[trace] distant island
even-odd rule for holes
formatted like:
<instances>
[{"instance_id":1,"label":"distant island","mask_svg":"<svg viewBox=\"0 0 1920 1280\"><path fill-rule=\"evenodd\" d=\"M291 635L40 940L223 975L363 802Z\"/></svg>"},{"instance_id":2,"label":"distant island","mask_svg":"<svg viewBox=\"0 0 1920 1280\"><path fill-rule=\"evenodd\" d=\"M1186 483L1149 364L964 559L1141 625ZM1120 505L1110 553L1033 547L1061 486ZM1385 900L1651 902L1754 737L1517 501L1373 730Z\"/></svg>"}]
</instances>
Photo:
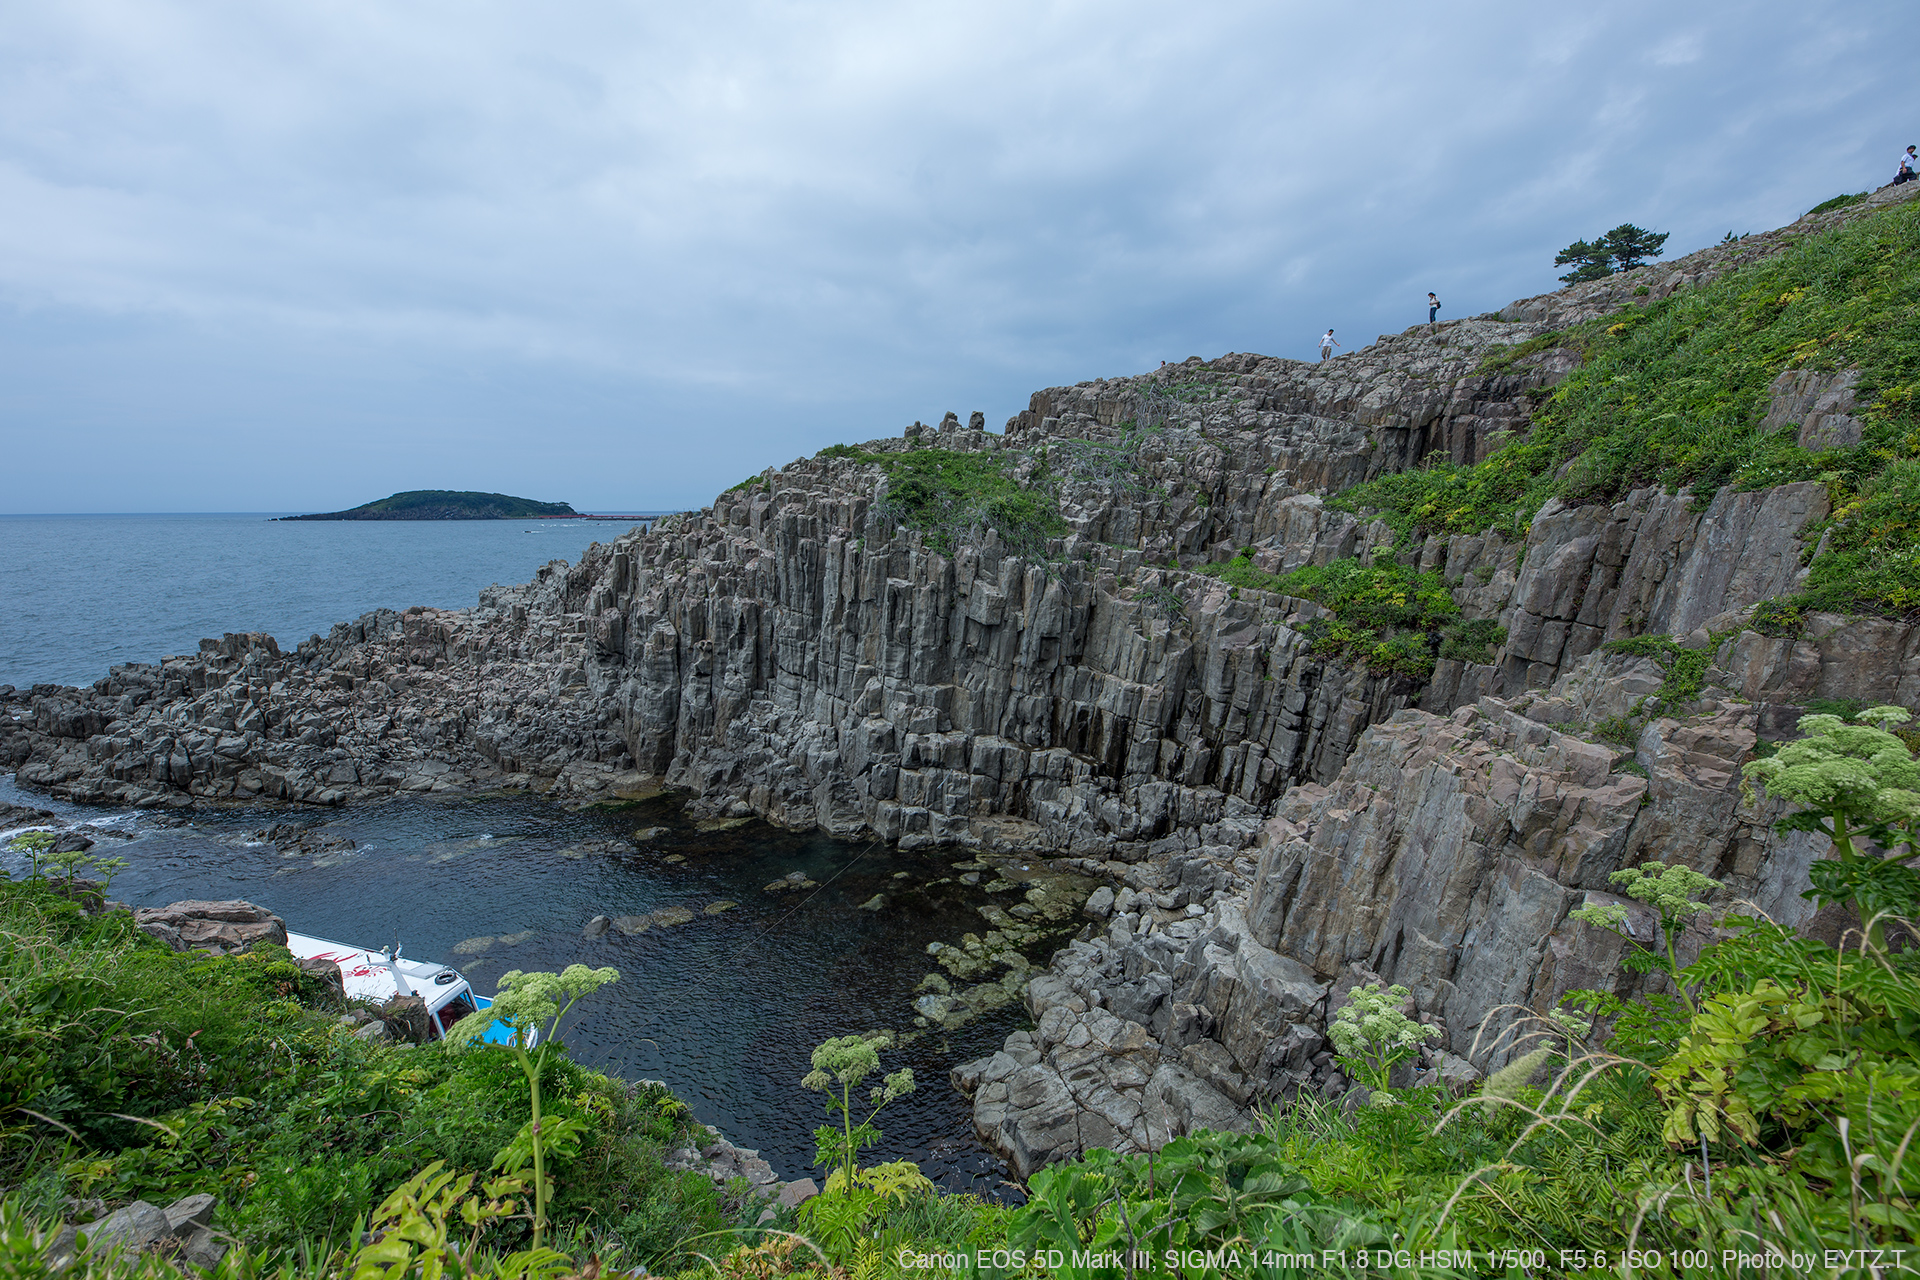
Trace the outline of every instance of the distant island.
<instances>
[{"instance_id":1,"label":"distant island","mask_svg":"<svg viewBox=\"0 0 1920 1280\"><path fill-rule=\"evenodd\" d=\"M480 520L562 518L581 518L569 504L541 502L502 494L466 491L422 490L404 492L345 511L282 517L278 519L294 521L363 521Z\"/></svg>"}]
</instances>

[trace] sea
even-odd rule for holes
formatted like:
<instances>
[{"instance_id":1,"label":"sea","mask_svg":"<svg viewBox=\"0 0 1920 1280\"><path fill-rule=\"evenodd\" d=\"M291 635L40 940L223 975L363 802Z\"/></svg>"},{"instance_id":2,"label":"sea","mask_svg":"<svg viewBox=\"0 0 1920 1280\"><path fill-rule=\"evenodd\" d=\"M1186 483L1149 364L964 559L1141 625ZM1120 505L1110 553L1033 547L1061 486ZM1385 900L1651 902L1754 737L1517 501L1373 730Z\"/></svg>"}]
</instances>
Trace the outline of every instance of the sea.
<instances>
[{"instance_id":1,"label":"sea","mask_svg":"<svg viewBox=\"0 0 1920 1280\"><path fill-rule=\"evenodd\" d=\"M127 859L111 895L139 907L190 898L245 898L274 910L293 930L365 947L400 942L406 956L456 965L484 993L503 971L613 964L623 978L587 1000L561 1037L581 1060L629 1079L662 1079L735 1144L761 1151L783 1178L814 1176L812 1130L825 1119L821 1096L801 1089L812 1047L830 1036L888 1028L908 1038L882 1065L913 1067L920 1088L883 1112L877 1159L912 1159L947 1189L1018 1199L1002 1165L973 1135L968 1104L945 1079L951 1066L994 1050L1025 1016L1014 1004L954 1030L915 1026L913 1001L937 966L927 948L983 929L989 893L952 865L964 852L909 853L781 830L759 822L703 831L669 795L622 808L574 810L533 796L405 797L340 811L245 805L179 815L83 808L50 800L0 775L0 802L45 808L98 829L99 853ZM632 526L600 521L281 522L257 514L0 516L0 684L89 684L116 664L193 651L202 636L266 630L286 647L377 607L470 606L487 584L521 582L552 559L570 560ZM693 918L679 926L585 938L582 926L595 915L640 916L683 905ZM265 832L289 820L333 838L322 853L287 852ZM20 875L23 860L7 846L19 828L0 832L0 869ZM816 891L771 887L795 870L819 883ZM655 826L666 832L637 844L632 833Z\"/></svg>"},{"instance_id":2,"label":"sea","mask_svg":"<svg viewBox=\"0 0 1920 1280\"><path fill-rule=\"evenodd\" d=\"M265 631L286 649L376 608L469 607L489 584L526 582L551 559L575 562L591 543L609 540L664 513L650 512L610 520L506 521L281 522L283 513L0 515L0 683L25 689L37 683L91 684L119 662L153 662L166 655L195 652L200 639L230 632Z\"/></svg>"}]
</instances>

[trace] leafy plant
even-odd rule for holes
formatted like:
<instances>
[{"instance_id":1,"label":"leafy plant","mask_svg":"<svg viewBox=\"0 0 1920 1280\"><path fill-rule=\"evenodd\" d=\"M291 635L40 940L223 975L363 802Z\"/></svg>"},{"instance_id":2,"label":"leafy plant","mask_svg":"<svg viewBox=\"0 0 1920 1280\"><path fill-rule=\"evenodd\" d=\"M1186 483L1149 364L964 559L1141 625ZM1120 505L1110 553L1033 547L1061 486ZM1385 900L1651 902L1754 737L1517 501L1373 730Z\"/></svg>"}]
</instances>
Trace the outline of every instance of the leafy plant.
<instances>
[{"instance_id":1,"label":"leafy plant","mask_svg":"<svg viewBox=\"0 0 1920 1280\"><path fill-rule=\"evenodd\" d=\"M12 842L13 847L26 853L29 859L29 878L38 878L40 874L40 865L55 842L55 837L50 832L30 832L16 837Z\"/></svg>"},{"instance_id":2,"label":"leafy plant","mask_svg":"<svg viewBox=\"0 0 1920 1280\"><path fill-rule=\"evenodd\" d=\"M1411 996L1408 988L1396 985L1382 990L1377 983L1353 989L1348 1001L1328 1024L1328 1034L1335 1046L1344 1069L1376 1091L1386 1091L1392 1067L1417 1055L1424 1040L1440 1038L1439 1028L1418 1023L1401 1012L1401 1004Z\"/></svg>"},{"instance_id":3,"label":"leafy plant","mask_svg":"<svg viewBox=\"0 0 1920 1280\"><path fill-rule=\"evenodd\" d=\"M1780 822L1781 829L1818 832L1828 837L1838 860L1817 862L1809 870L1814 885L1803 895L1818 903L1851 902L1868 921L1870 937L1876 947L1884 942L1884 928L1876 917L1884 913L1911 916L1920 913L1920 876L1903 864L1920 855L1920 762L1904 740L1888 730L1912 718L1903 707L1881 706L1861 711L1849 721L1836 715L1804 715L1798 723L1801 736L1767 757L1743 765L1744 777L1761 782L1768 793L1804 806ZM1859 835L1888 851L1883 859L1862 852L1855 844Z\"/></svg>"},{"instance_id":4,"label":"leafy plant","mask_svg":"<svg viewBox=\"0 0 1920 1280\"><path fill-rule=\"evenodd\" d=\"M1676 992L1691 1014L1698 1010L1683 980L1677 952L1677 938L1691 919L1709 908L1694 896L1719 886L1719 882L1680 864L1667 865L1652 861L1611 873L1608 879L1627 895L1652 907L1658 919L1658 950L1631 935L1626 909L1617 902L1576 909L1568 917L1615 933L1630 943L1632 950L1673 981Z\"/></svg>"},{"instance_id":5,"label":"leafy plant","mask_svg":"<svg viewBox=\"0 0 1920 1280\"><path fill-rule=\"evenodd\" d=\"M466 1016L447 1033L446 1042L455 1045L474 1045L497 1021L509 1027L513 1035L507 1047L526 1079L531 1101L531 1117L519 1138L496 1157L496 1166L518 1167L523 1153L531 1158L534 1172L533 1247L538 1250L548 1225L547 1208L553 1190L544 1170L548 1152L578 1138L578 1126L561 1121L544 1132L541 1104L541 1075L554 1045L559 1023L582 997L620 978L613 967L594 969L575 963L559 973L510 971L502 975L491 1007ZM538 1041L538 1054L529 1052Z\"/></svg>"},{"instance_id":6,"label":"leafy plant","mask_svg":"<svg viewBox=\"0 0 1920 1280\"><path fill-rule=\"evenodd\" d=\"M368 1239L344 1262L343 1273L352 1280L427 1280L485 1274L503 1280L550 1280L573 1270L569 1257L535 1243L531 1249L496 1259L491 1267L476 1267L481 1236L487 1226L515 1212L513 1197L525 1189L516 1179L506 1178L486 1183L479 1193L472 1192L474 1174L455 1175L435 1161L388 1196L374 1214ZM469 1234L464 1250L453 1236L453 1219L467 1227Z\"/></svg>"},{"instance_id":7,"label":"leafy plant","mask_svg":"<svg viewBox=\"0 0 1920 1280\"><path fill-rule=\"evenodd\" d=\"M829 1186L838 1177L840 1187L849 1193L854 1191L858 1152L876 1143L882 1134L870 1122L889 1103L915 1089L912 1070L906 1067L885 1076L869 1095L867 1116L856 1124L854 1120L854 1091L872 1074L880 1070L879 1051L892 1045L891 1034L883 1032L867 1036L853 1035L831 1038L815 1048L811 1056L813 1070L801 1081L804 1088L825 1094L828 1113L840 1116L841 1126L825 1125L816 1130L816 1163L830 1169Z\"/></svg>"}]
</instances>

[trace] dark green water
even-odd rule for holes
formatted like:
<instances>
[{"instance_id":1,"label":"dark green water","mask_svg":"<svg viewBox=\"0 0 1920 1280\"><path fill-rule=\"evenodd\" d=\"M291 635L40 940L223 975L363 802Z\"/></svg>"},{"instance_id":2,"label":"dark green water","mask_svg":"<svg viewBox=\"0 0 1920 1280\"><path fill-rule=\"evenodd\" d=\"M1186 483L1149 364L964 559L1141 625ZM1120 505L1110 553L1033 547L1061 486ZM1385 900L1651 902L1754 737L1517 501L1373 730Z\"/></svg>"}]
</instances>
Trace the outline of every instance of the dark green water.
<instances>
[{"instance_id":1,"label":"dark green water","mask_svg":"<svg viewBox=\"0 0 1920 1280\"><path fill-rule=\"evenodd\" d=\"M399 938L408 957L453 963L485 993L507 969L555 969L574 962L619 967L621 981L589 998L562 1032L576 1058L624 1077L662 1079L732 1141L759 1150L785 1178L811 1175L812 1129L824 1120L820 1098L799 1088L812 1047L829 1036L880 1029L913 1031L912 999L922 976L938 970L925 947L987 929L977 909L991 900L984 890L948 879L960 851L930 857L786 832L757 823L701 833L666 799L614 811L570 811L542 800L522 797L440 802L410 799L338 814L275 810L227 811L172 828L153 817L56 806L0 781L0 800L50 807L136 835L129 841L103 839L96 852L119 854L131 864L113 883L113 895L138 907L188 898L244 898L271 908L295 931L371 947ZM920 1087L880 1116L885 1139L873 1159L910 1158L949 1189L996 1190L1005 1170L973 1136L969 1107L946 1080L952 1065L993 1049L1026 1015L1013 1005L949 1033L937 1029L882 1059L886 1070L911 1065ZM351 851L293 855L246 838L250 831L291 819L354 842ZM685 925L586 939L580 929L592 915L645 915L676 905L695 913ZM764 886L796 870L821 883L814 892L768 893ZM664 825L669 834L635 849L631 832ZM878 912L859 909L878 893L887 899ZM721 900L738 904L716 915L704 909Z\"/></svg>"}]
</instances>

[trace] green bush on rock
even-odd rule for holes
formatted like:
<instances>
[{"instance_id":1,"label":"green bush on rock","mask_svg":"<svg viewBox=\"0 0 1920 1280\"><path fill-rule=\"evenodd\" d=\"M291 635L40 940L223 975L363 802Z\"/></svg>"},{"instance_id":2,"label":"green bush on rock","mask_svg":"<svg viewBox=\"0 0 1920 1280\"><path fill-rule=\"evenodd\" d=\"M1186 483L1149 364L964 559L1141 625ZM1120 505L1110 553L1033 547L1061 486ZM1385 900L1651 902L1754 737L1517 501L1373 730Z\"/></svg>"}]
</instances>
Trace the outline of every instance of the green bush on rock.
<instances>
[{"instance_id":1,"label":"green bush on rock","mask_svg":"<svg viewBox=\"0 0 1920 1280\"><path fill-rule=\"evenodd\" d=\"M1256 568L1249 552L1243 551L1227 563L1202 566L1196 571L1236 587L1261 590L1313 601L1332 611L1333 619L1315 619L1303 628L1315 653L1352 658L1379 672L1424 678L1432 673L1436 653L1451 643L1458 653L1464 645L1474 652L1496 633L1505 638L1497 624L1465 624L1472 631L1450 629L1460 611L1444 581L1436 574L1411 570L1387 558L1368 562L1353 557L1276 575Z\"/></svg>"}]
</instances>

